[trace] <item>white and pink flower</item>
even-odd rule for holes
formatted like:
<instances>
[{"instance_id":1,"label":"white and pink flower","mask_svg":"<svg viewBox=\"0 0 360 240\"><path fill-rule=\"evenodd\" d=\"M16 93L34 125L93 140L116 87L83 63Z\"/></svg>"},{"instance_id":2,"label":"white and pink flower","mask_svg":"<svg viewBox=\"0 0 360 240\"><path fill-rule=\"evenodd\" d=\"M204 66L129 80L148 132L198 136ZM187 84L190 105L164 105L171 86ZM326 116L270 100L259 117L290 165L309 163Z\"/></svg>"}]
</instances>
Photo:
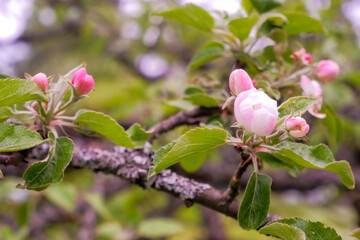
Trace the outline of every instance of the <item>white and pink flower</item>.
<instances>
[{"instance_id":1,"label":"white and pink flower","mask_svg":"<svg viewBox=\"0 0 360 240\"><path fill-rule=\"evenodd\" d=\"M305 65L310 65L312 62L312 58L311 54L307 53L305 49L303 48L299 49L301 50L295 51L293 52L291 56L295 61L300 61Z\"/></svg>"},{"instance_id":2,"label":"white and pink flower","mask_svg":"<svg viewBox=\"0 0 360 240\"><path fill-rule=\"evenodd\" d=\"M327 116L324 114L319 113L320 110L322 106L322 100L323 102L322 95L322 89L318 81L314 80L310 80L307 76L303 75L302 74L300 83L302 90L303 88L303 94L301 95L308 97L317 98L318 102L313 105L308 111L310 114L318 118L324 118Z\"/></svg>"},{"instance_id":3,"label":"white and pink flower","mask_svg":"<svg viewBox=\"0 0 360 240\"><path fill-rule=\"evenodd\" d=\"M238 123L243 126L246 130L259 136L265 136L269 135L274 131L278 117L277 102L266 95L264 92L256 90L255 88L251 88L250 90L244 91L240 93L237 97L235 101L234 107L234 111L235 117Z\"/></svg>"}]
</instances>

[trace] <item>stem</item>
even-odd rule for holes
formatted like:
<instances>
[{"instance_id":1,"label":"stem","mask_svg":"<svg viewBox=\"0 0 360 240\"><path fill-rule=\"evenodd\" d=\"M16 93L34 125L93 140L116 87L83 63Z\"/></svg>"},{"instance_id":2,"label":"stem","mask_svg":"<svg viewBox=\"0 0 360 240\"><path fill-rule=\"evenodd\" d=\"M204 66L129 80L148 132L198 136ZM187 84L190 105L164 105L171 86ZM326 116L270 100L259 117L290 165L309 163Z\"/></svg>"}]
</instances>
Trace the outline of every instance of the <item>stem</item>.
<instances>
[{"instance_id":1,"label":"stem","mask_svg":"<svg viewBox=\"0 0 360 240\"><path fill-rule=\"evenodd\" d=\"M241 162L238 166L234 174L230 180L228 186L228 188L224 191L223 195L223 199L222 204L228 204L232 202L239 193L240 181L241 177L251 163L250 158L251 160L251 156L249 156L246 160Z\"/></svg>"},{"instance_id":2,"label":"stem","mask_svg":"<svg viewBox=\"0 0 360 240\"><path fill-rule=\"evenodd\" d=\"M272 85L275 87L280 87L293 83L298 79L296 78L300 75L303 75L311 71L312 70L311 67L308 67L301 69L295 72L289 76L287 77L282 81L277 82Z\"/></svg>"},{"instance_id":3,"label":"stem","mask_svg":"<svg viewBox=\"0 0 360 240\"><path fill-rule=\"evenodd\" d=\"M257 158L255 154L253 153L251 153L251 157L254 168L254 172L258 173L258 167Z\"/></svg>"}]
</instances>

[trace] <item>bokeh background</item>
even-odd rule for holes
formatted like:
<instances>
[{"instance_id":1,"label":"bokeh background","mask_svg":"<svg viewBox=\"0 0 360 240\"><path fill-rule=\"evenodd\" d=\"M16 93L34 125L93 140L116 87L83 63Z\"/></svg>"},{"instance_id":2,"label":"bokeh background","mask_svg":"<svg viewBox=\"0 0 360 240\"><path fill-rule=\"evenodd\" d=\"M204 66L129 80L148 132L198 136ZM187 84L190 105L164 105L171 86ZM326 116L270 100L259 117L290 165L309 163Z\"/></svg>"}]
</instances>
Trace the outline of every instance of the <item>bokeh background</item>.
<instances>
[{"instance_id":1,"label":"bokeh background","mask_svg":"<svg viewBox=\"0 0 360 240\"><path fill-rule=\"evenodd\" d=\"M213 84L226 86L228 76L233 67L233 59L222 58L208 64L194 72L189 72L187 66L195 52L214 36L150 14L154 11L164 10L191 2L196 4L211 12L220 25L224 19L230 19L245 16L246 12L241 8L241 0L84 0L0 0L0 73L20 77L26 72L32 75L42 71L48 75L64 73L86 60L88 72L94 76L96 87L89 97L69 111L83 107L104 112L115 118L126 128L137 122L148 128L179 110L191 110L193 106L177 102L188 85L211 79ZM42 192L32 192L15 188L24 170L10 166L2 169L6 178L0 181L0 239L153 239L250 239L270 239L254 231L244 232L234 220L197 205L187 209L182 201L153 190L144 190L114 177L85 170L68 169L63 182ZM360 0L288 0L279 10L306 12L312 16L320 19L327 31L327 35L313 34L302 34L289 40L289 44L301 44L311 53L316 61L328 58L339 62L341 75L333 82L324 86L324 99L339 115L341 139L336 152L336 158L349 160L358 180L360 171ZM348 234L360 224L360 194L358 190L348 191L331 176L318 171L306 171L296 180L283 171L267 170L274 177L273 190L270 211L284 217L298 216L315 221L321 221L334 228L345 239L351 239ZM208 182L221 189L225 189L239 158L231 147L224 147L211 152L207 161L198 172L191 174L196 180ZM310 135L313 144L328 141L323 123L313 119ZM165 135L154 143L153 149L178 137L188 127L181 127Z\"/></svg>"}]
</instances>

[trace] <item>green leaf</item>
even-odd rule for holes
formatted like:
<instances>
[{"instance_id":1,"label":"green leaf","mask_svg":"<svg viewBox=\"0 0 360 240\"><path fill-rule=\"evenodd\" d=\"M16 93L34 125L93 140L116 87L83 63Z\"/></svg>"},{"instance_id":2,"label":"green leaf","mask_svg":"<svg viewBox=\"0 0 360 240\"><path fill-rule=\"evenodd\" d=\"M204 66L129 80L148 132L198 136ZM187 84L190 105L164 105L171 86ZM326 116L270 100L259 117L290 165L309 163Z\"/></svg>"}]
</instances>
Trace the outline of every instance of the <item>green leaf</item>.
<instances>
[{"instance_id":1,"label":"green leaf","mask_svg":"<svg viewBox=\"0 0 360 240\"><path fill-rule=\"evenodd\" d=\"M254 172L251 176L248 182L240 207L238 214L238 218L239 224L244 230L256 229L262 224L266 217L269 208L270 200L271 185L272 179L266 175L264 175Z\"/></svg>"},{"instance_id":2,"label":"green leaf","mask_svg":"<svg viewBox=\"0 0 360 240\"><path fill-rule=\"evenodd\" d=\"M275 0L250 0L250 1L256 10L260 13L262 13L267 12L277 7L282 5L279 1Z\"/></svg>"},{"instance_id":3,"label":"green leaf","mask_svg":"<svg viewBox=\"0 0 360 240\"><path fill-rule=\"evenodd\" d=\"M31 148L45 142L42 138L41 135L21 125L15 125L8 123L0 124L0 152L6 152L17 151Z\"/></svg>"},{"instance_id":4,"label":"green leaf","mask_svg":"<svg viewBox=\"0 0 360 240\"><path fill-rule=\"evenodd\" d=\"M11 109L7 107L4 107L0 108L0 122L6 121L8 119L12 117L13 117L13 115Z\"/></svg>"},{"instance_id":5,"label":"green leaf","mask_svg":"<svg viewBox=\"0 0 360 240\"><path fill-rule=\"evenodd\" d=\"M339 161L335 161L335 160L331 151L325 144L321 144L314 146L309 146L304 144L286 141L283 141L275 146L278 150L274 153L275 157L284 156L296 163L302 166L310 168L326 170L334 173L338 175L345 186L349 188L349 189L353 189L355 184L354 177L350 166L348 162L344 160Z\"/></svg>"},{"instance_id":6,"label":"green leaf","mask_svg":"<svg viewBox=\"0 0 360 240\"><path fill-rule=\"evenodd\" d=\"M27 201L23 203L16 209L16 221L18 225L18 226L23 227L27 224L29 219L30 206L30 201Z\"/></svg>"},{"instance_id":7,"label":"green leaf","mask_svg":"<svg viewBox=\"0 0 360 240\"><path fill-rule=\"evenodd\" d=\"M325 31L321 23L318 19L313 18L306 14L302 13L284 13L284 14L288 20L288 24L285 25L284 28L288 33L289 35L293 35L301 33L325 33Z\"/></svg>"},{"instance_id":8,"label":"green leaf","mask_svg":"<svg viewBox=\"0 0 360 240\"><path fill-rule=\"evenodd\" d=\"M141 222L139 226L138 233L140 236L153 239L163 238L169 236L180 233L184 230L184 227L178 222L172 219L162 218L155 218L151 219L146 219L142 221Z\"/></svg>"},{"instance_id":9,"label":"green leaf","mask_svg":"<svg viewBox=\"0 0 360 240\"><path fill-rule=\"evenodd\" d=\"M257 88L260 89L260 88L264 90L266 93L272 97L273 97L277 100L279 100L281 96L280 92L277 90L271 87L271 86L270 82L263 80L257 80L256 83Z\"/></svg>"},{"instance_id":10,"label":"green leaf","mask_svg":"<svg viewBox=\"0 0 360 240\"><path fill-rule=\"evenodd\" d=\"M356 237L354 238L360 239L360 228L356 228L351 234L351 236Z\"/></svg>"},{"instance_id":11,"label":"green leaf","mask_svg":"<svg viewBox=\"0 0 360 240\"><path fill-rule=\"evenodd\" d=\"M214 26L215 24L214 20L210 14L208 12L201 8L193 4L187 4L187 5L168 11L156 13L153 13L153 15L161 16L163 17L172 19L187 25L191 26L200 30L208 31L210 32Z\"/></svg>"},{"instance_id":12,"label":"green leaf","mask_svg":"<svg viewBox=\"0 0 360 240\"><path fill-rule=\"evenodd\" d=\"M279 117L280 118L290 115L293 113L298 113L301 115L305 113L308 109L316 103L317 103L318 99L314 98L307 97L301 96L295 96L297 97L292 97L288 99L288 100L284 102L278 107Z\"/></svg>"},{"instance_id":13,"label":"green leaf","mask_svg":"<svg viewBox=\"0 0 360 240\"><path fill-rule=\"evenodd\" d=\"M74 185L63 183L62 184L54 185L50 187L44 191L46 197L53 203L63 208L67 211L70 212L74 211L76 205L77 191Z\"/></svg>"},{"instance_id":14,"label":"green leaf","mask_svg":"<svg viewBox=\"0 0 360 240\"><path fill-rule=\"evenodd\" d=\"M36 83L30 80L22 79L12 79L6 78L8 79L0 79L0 107L9 106L14 104L18 104L34 100L42 101L46 101L46 97L43 92L36 84Z\"/></svg>"},{"instance_id":15,"label":"green leaf","mask_svg":"<svg viewBox=\"0 0 360 240\"><path fill-rule=\"evenodd\" d=\"M245 52L233 51L233 54L235 58L239 60L242 64L246 64L245 65L244 69L250 74L248 75L254 75L259 72L263 70L263 66L261 64L257 59L252 57L246 53Z\"/></svg>"},{"instance_id":16,"label":"green leaf","mask_svg":"<svg viewBox=\"0 0 360 240\"><path fill-rule=\"evenodd\" d=\"M300 229L304 232L306 236L306 240L341 240L342 238L338 235L334 229L329 227L325 227L323 223L319 222L313 222L309 221L299 218L290 218L286 219L282 219L275 222L269 224L277 223L281 223Z\"/></svg>"},{"instance_id":17,"label":"green leaf","mask_svg":"<svg viewBox=\"0 0 360 240\"><path fill-rule=\"evenodd\" d=\"M224 51L224 47L222 43L216 42L211 42L209 43L208 43L200 49L191 60L188 67L190 71L192 71L210 61L223 56Z\"/></svg>"},{"instance_id":18,"label":"green leaf","mask_svg":"<svg viewBox=\"0 0 360 240\"><path fill-rule=\"evenodd\" d=\"M84 110L79 110L76 114L74 122L75 123L90 129L104 136L116 144L124 147L133 148L134 146L130 138L122 126L119 125L114 119L109 116L102 113L97 112L83 109Z\"/></svg>"},{"instance_id":19,"label":"green leaf","mask_svg":"<svg viewBox=\"0 0 360 240\"><path fill-rule=\"evenodd\" d=\"M278 168L285 168L290 175L296 177L294 176L298 176L300 171L301 169L302 171L303 167L297 164L289 159L282 156L281 158L278 158L271 154L272 153L264 152L256 152L256 154L260 159L268 164L273 167Z\"/></svg>"},{"instance_id":20,"label":"green leaf","mask_svg":"<svg viewBox=\"0 0 360 240\"><path fill-rule=\"evenodd\" d=\"M175 143L171 143L161 148L156 152L153 163L155 165L150 168L149 173L149 177L150 177L158 173L164 169L173 165L179 162L184 159L188 159L193 158L200 153L205 152L222 145L226 143L227 133L225 130L216 128L211 129L205 128L197 128L191 130L187 132L178 139Z\"/></svg>"},{"instance_id":21,"label":"green leaf","mask_svg":"<svg viewBox=\"0 0 360 240\"><path fill-rule=\"evenodd\" d=\"M150 167L148 174L148 178L152 177L153 176L159 172L155 172L155 166L160 163L163 158L167 155L174 146L176 143L176 141L172 141L174 142L169 143L164 146L163 146L157 150L153 159L153 166Z\"/></svg>"},{"instance_id":22,"label":"green leaf","mask_svg":"<svg viewBox=\"0 0 360 240\"><path fill-rule=\"evenodd\" d=\"M321 109L321 113L327 114L326 115L325 119L321 119L322 123L325 125L326 129L327 138L330 146L333 152L336 153L339 144L341 139L342 127L341 121L335 112L329 105L325 104L324 103Z\"/></svg>"},{"instance_id":23,"label":"green leaf","mask_svg":"<svg viewBox=\"0 0 360 240\"><path fill-rule=\"evenodd\" d=\"M210 96L205 93L197 93L199 94L194 94L184 97L184 100L187 100L191 102L195 105L211 108L209 107L218 107L219 105L219 104L216 99Z\"/></svg>"},{"instance_id":24,"label":"green leaf","mask_svg":"<svg viewBox=\"0 0 360 240\"><path fill-rule=\"evenodd\" d=\"M205 161L208 155L208 152L201 152L199 153L194 155L188 158L186 158L180 161L180 164L181 166L185 171L190 173L193 172L197 171L202 165Z\"/></svg>"},{"instance_id":25,"label":"green leaf","mask_svg":"<svg viewBox=\"0 0 360 240\"><path fill-rule=\"evenodd\" d=\"M253 15L249 17L238 18L233 20L229 22L228 26L231 33L242 41L248 38L250 32L252 28L258 19L258 17L257 15Z\"/></svg>"},{"instance_id":26,"label":"green leaf","mask_svg":"<svg viewBox=\"0 0 360 240\"><path fill-rule=\"evenodd\" d=\"M27 169L23 177L25 181L25 187L30 190L42 190L55 183L59 183L63 178L65 168L67 167L71 160L74 148L73 142L68 138L64 137L56 138L56 143L50 150L49 155L46 161L42 161L34 164Z\"/></svg>"},{"instance_id":27,"label":"green leaf","mask_svg":"<svg viewBox=\"0 0 360 240\"><path fill-rule=\"evenodd\" d=\"M304 232L300 229L283 223L277 222L271 222L259 230L259 233L269 235L275 236L284 240L306 240L306 237Z\"/></svg>"},{"instance_id":28,"label":"green leaf","mask_svg":"<svg viewBox=\"0 0 360 240\"><path fill-rule=\"evenodd\" d=\"M108 221L114 220L114 218L111 212L107 206L104 198L101 194L97 193L87 193L85 196L85 200L92 206L101 217Z\"/></svg>"},{"instance_id":29,"label":"green leaf","mask_svg":"<svg viewBox=\"0 0 360 240\"><path fill-rule=\"evenodd\" d=\"M135 123L126 131L129 136L134 144L135 148L140 148L144 146L144 145L151 135L151 132L148 132L141 128L141 126L137 123Z\"/></svg>"}]
</instances>

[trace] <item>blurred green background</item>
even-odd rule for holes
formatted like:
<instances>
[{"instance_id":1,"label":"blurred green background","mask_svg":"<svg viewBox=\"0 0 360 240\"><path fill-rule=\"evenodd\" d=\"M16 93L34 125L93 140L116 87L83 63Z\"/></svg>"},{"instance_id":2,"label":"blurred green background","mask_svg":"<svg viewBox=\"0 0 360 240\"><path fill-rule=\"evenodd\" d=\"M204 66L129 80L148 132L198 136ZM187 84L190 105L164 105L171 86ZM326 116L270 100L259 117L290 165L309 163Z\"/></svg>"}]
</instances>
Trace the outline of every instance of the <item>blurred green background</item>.
<instances>
[{"instance_id":1,"label":"blurred green background","mask_svg":"<svg viewBox=\"0 0 360 240\"><path fill-rule=\"evenodd\" d=\"M181 109L193 108L174 101L182 97L184 89L190 84L199 84L204 79L221 87L227 85L228 76L233 67L234 59L222 58L208 64L194 72L188 71L187 65L196 51L203 45L211 40L214 36L160 17L151 16L151 12L168 9L191 1L210 11L220 25L224 24L224 20L244 16L240 0L207 1L135 0L106 0L102 1L88 0L52 0L46 1L0 0L0 73L23 77L24 71L32 75L42 71L48 75L64 73L86 60L89 74L93 75L96 83L95 91L71 112L83 107L104 112L115 118L126 128L137 122L148 128ZM0 181L0 239L187 239L211 239L213 231L223 233L224 239L271 239L254 231L242 231L235 220L218 214L197 205L187 209L180 200L152 190L145 190L113 177L84 170L68 169L63 182L42 192L32 192L15 188L23 171L10 167L2 168L6 179ZM357 179L359 174L360 138L360 2L355 0L344 1L338 0L288 0L278 10L307 12L314 17L319 18L327 30L327 35L303 34L289 39L289 46L303 45L313 56L314 60L333 59L339 63L342 74L333 82L324 87L324 100L339 113L342 137L337 152L337 158L350 161ZM334 228L345 239L350 239L349 234L359 224L360 194L356 189L350 193L336 183L325 184L306 189L296 188L274 189L269 212L285 217L297 216L314 221L321 221ZM328 141L324 124L318 120L313 120L310 138L314 144ZM220 166L222 156L234 156L233 148L227 147L211 152L207 165ZM154 144L155 148L176 138L188 127L181 127L165 135ZM223 190L228 183L224 180L215 183ZM237 157L228 162L236 165ZM92 238L86 235L90 231Z\"/></svg>"}]
</instances>

